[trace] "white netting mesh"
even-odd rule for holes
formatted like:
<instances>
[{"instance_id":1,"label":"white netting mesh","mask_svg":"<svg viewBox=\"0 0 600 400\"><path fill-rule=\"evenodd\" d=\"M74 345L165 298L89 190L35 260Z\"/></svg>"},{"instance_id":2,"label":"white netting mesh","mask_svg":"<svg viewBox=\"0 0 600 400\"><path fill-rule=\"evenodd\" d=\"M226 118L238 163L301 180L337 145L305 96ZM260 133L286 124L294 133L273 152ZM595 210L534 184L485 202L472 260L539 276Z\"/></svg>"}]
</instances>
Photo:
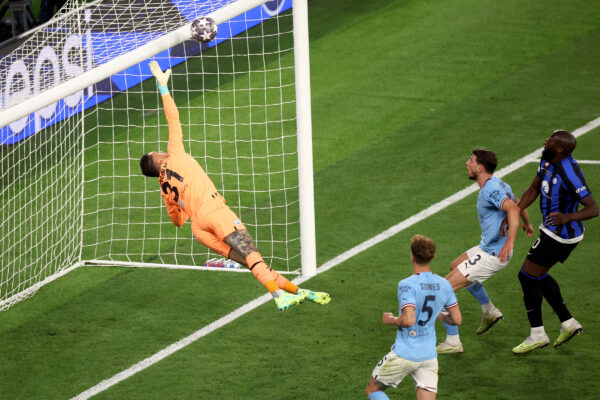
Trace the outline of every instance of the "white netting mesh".
<instances>
[{"instance_id":1,"label":"white netting mesh","mask_svg":"<svg viewBox=\"0 0 600 400\"><path fill-rule=\"evenodd\" d=\"M34 74L33 78L22 75L22 79L11 79L10 88L3 87L2 105L3 109L71 79L82 72L103 64L115 58L162 36L189 22L187 19L208 14L236 0L195 1L189 0L174 1L152 0L137 1L119 0L100 0L81 5L79 1L69 0L52 19L22 45L0 61L0 82L6 87L7 78L15 69L13 64L17 61L23 62L30 72L39 67L42 73ZM55 75L52 63L60 64L59 74Z\"/></svg>"},{"instance_id":2,"label":"white netting mesh","mask_svg":"<svg viewBox=\"0 0 600 400\"><path fill-rule=\"evenodd\" d=\"M142 176L138 160L143 153L166 149L168 131L158 92L145 60L40 111L3 128L0 168L3 186L0 255L0 309L8 307L6 300L82 260L96 260L201 265L212 256L193 238L189 223L176 230L165 212L157 179ZM218 46L210 47L190 40L153 57L164 68L173 67L170 90L178 106L182 122L186 150L200 162L232 208L242 218L266 260L276 269L291 270L299 267L298 191L292 22L290 10L269 19L265 7L219 25ZM157 38L232 1L104 1L91 2L77 9L77 1L70 1L54 19L17 50L0 61L2 89L2 110L26 99Z\"/></svg>"}]
</instances>

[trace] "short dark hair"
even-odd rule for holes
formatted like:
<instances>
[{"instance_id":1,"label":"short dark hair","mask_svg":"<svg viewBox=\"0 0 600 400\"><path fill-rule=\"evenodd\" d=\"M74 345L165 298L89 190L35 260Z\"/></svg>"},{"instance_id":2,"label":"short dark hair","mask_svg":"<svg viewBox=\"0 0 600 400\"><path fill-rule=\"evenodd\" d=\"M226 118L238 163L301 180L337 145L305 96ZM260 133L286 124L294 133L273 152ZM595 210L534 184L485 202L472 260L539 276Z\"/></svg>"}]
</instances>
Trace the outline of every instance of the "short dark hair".
<instances>
[{"instance_id":1,"label":"short dark hair","mask_svg":"<svg viewBox=\"0 0 600 400\"><path fill-rule=\"evenodd\" d=\"M140 160L140 167L143 174L144 175L148 177L158 177L159 175L159 171L150 154L143 154Z\"/></svg>"},{"instance_id":2,"label":"short dark hair","mask_svg":"<svg viewBox=\"0 0 600 400\"><path fill-rule=\"evenodd\" d=\"M483 165L487 173L492 174L495 170L498 164L498 159L494 152L491 151L484 148L472 150L472 154L475 155L476 159L479 164Z\"/></svg>"},{"instance_id":3,"label":"short dark hair","mask_svg":"<svg viewBox=\"0 0 600 400\"><path fill-rule=\"evenodd\" d=\"M574 135L567 131L563 130L557 130L553 132L553 135L556 135L556 139L560 144L563 148L563 154L570 155L574 150L576 146L576 139Z\"/></svg>"},{"instance_id":4,"label":"short dark hair","mask_svg":"<svg viewBox=\"0 0 600 400\"><path fill-rule=\"evenodd\" d=\"M411 240L411 252L415 258L415 262L420 265L424 265L429 264L434 257L435 256L436 246L433 240L425 236L421 235L415 235Z\"/></svg>"}]
</instances>

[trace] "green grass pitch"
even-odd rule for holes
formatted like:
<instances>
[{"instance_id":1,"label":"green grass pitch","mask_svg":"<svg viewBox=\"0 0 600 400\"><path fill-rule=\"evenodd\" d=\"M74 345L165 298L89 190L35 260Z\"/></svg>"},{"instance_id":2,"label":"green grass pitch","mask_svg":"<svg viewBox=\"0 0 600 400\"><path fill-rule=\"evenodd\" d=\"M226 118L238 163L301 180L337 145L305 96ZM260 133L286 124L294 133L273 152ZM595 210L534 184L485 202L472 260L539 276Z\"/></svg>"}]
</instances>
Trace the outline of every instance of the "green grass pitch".
<instances>
[{"instance_id":1,"label":"green grass pitch","mask_svg":"<svg viewBox=\"0 0 600 400\"><path fill-rule=\"evenodd\" d=\"M382 0L313 0L309 2L317 248L319 265L469 185L464 165L473 147L485 146L497 152L502 167L541 147L548 134L558 128L574 130L599 117L600 11L595 1L489 0L442 1ZM454 258L478 242L480 233L475 208L475 194L463 200L306 282L303 286L332 293L330 305L303 304L280 314L271 301L94 397L100 399L361 399L372 368L393 343L395 330L380 323L383 311L397 312L396 283L411 272L408 241L416 233L432 236L439 248L431 268L443 276ZM262 286L248 274L95 267L83 267L42 288L35 296L0 314L0 399L69 399L194 332L264 293ZM503 312L506 319L483 336L474 335L481 315L477 302L464 290L457 293L464 319L460 332L466 353L439 357L439 399L592 399L600 390L598 379L600 318L596 312L600 226L600 217L587 222L585 238L566 263L552 269L572 313L584 325L584 333L562 348L546 348L520 357L509 351L526 337L529 330L516 274L533 240L519 234L510 266L484 284L493 301ZM580 137L574 156L580 160L600 160L600 129ZM534 177L536 164L529 164L504 178L520 196ZM585 164L581 167L598 201L600 186L600 164ZM391 399L414 399L413 383L409 377L397 388L386 391ZM544 303L544 323L552 341L559 333L558 319ZM535 226L540 223L537 204L529 208Z\"/></svg>"}]
</instances>

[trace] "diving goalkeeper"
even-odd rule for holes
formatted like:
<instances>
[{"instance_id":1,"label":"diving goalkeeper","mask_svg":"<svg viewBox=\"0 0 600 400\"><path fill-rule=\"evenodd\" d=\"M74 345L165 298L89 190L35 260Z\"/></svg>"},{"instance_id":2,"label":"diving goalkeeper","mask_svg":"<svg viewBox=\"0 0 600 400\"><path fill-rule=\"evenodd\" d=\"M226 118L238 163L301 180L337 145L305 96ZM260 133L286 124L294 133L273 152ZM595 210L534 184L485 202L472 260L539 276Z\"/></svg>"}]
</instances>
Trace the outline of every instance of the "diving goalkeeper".
<instances>
[{"instance_id":1,"label":"diving goalkeeper","mask_svg":"<svg viewBox=\"0 0 600 400\"><path fill-rule=\"evenodd\" d=\"M327 304L330 300L330 294L301 289L268 266L254 244L251 236L237 215L225 204L225 200L218 192L214 184L200 165L184 148L182 131L177 108L167 88L167 83L170 76L170 69L163 72L155 60L148 65L156 79L163 102L169 130L167 153L159 152L151 152L142 156L140 162L142 173L149 177L158 177L162 195L169 217L178 228L190 219L193 234L199 242L220 255L247 266L255 277L260 281L273 296L279 310L284 310L307 299L320 304Z\"/></svg>"}]
</instances>

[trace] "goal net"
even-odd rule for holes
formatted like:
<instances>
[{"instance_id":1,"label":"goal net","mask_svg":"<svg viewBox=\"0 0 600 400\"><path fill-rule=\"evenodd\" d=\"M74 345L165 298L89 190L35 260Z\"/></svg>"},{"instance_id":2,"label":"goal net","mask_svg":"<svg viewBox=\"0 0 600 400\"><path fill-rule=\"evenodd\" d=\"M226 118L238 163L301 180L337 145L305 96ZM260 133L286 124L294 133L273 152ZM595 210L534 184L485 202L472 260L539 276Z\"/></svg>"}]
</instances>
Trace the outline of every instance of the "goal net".
<instances>
[{"instance_id":1,"label":"goal net","mask_svg":"<svg viewBox=\"0 0 600 400\"><path fill-rule=\"evenodd\" d=\"M277 271L301 272L300 195L303 177L299 177L298 107L294 43L294 19L290 1L230 0L152 0L148 1L98 0L84 4L69 0L59 14L0 62L1 107L0 166L2 209L0 251L0 312L36 291L40 286L84 264L104 264L143 266L200 267L215 256L193 238L189 222L179 229L172 224L166 212L157 179L142 176L139 165L140 155L153 151L166 151L168 130L160 96L147 64L155 59L163 69L172 68L169 89L179 109L187 152L199 161L226 200L229 207L241 217L266 261ZM219 25L218 39L205 45L189 39L189 23L199 16L213 16Z\"/></svg>"}]
</instances>

